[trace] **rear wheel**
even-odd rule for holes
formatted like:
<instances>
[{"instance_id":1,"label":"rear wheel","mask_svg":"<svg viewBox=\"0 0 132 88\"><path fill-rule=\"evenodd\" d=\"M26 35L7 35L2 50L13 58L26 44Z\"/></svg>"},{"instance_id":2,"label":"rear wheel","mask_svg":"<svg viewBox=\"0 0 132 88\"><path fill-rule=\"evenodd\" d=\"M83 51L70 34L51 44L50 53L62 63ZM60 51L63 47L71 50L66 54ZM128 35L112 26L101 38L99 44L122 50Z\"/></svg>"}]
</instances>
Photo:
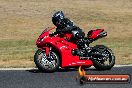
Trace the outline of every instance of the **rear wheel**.
<instances>
[{"instance_id":1,"label":"rear wheel","mask_svg":"<svg viewBox=\"0 0 132 88\"><path fill-rule=\"evenodd\" d=\"M98 45L94 47L96 49L92 52L97 53L103 55L103 57L99 57L93 58L93 64L96 69L101 70L109 70L114 66L115 62L115 57L112 51L112 50L107 47L103 45Z\"/></svg>"},{"instance_id":2,"label":"rear wheel","mask_svg":"<svg viewBox=\"0 0 132 88\"><path fill-rule=\"evenodd\" d=\"M47 56L44 50L42 50L38 49L35 54L34 57L34 61L39 70L46 72L52 72L56 71L59 67L60 63L60 60L56 52L51 50Z\"/></svg>"}]
</instances>

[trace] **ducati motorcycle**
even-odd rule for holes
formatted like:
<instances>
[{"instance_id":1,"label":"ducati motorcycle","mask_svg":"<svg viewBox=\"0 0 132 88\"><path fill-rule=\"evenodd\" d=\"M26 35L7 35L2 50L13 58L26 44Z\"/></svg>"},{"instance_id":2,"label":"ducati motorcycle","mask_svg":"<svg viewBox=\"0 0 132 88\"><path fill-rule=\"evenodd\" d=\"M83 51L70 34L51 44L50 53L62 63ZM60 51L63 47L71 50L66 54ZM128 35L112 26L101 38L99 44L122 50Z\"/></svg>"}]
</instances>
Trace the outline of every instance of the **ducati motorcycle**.
<instances>
[{"instance_id":1,"label":"ducati motorcycle","mask_svg":"<svg viewBox=\"0 0 132 88\"><path fill-rule=\"evenodd\" d=\"M72 34L63 34L63 36L59 34L53 35L51 37L50 32L52 30L56 28L54 27L52 28L46 28L39 37L36 42L36 44L38 48L34 56L34 61L38 69L45 72L54 72L58 70L60 68L75 68L81 66L85 68L88 68L92 66L99 70L108 70L112 68L114 66L115 62L115 57L111 49L103 45L90 46L91 43L103 37L107 36L107 32L102 29L96 29L89 31L85 37L80 39L79 40L80 41L76 41L76 39L71 40ZM73 30L73 32L76 37L78 34L78 32ZM78 37L76 38L78 39Z\"/></svg>"}]
</instances>

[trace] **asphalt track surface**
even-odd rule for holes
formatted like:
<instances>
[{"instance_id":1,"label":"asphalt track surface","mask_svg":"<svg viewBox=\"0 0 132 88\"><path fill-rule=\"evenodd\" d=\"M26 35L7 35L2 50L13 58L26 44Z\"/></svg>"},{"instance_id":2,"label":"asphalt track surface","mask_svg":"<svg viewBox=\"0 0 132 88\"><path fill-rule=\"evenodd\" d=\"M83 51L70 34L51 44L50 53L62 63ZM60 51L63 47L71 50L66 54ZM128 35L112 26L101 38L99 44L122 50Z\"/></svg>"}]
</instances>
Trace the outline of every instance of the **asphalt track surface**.
<instances>
[{"instance_id":1,"label":"asphalt track surface","mask_svg":"<svg viewBox=\"0 0 132 88\"><path fill-rule=\"evenodd\" d=\"M78 75L78 71L74 69L67 70L63 69L60 69L59 71L52 73L44 73L39 71L35 69L30 69L32 70L0 70L0 88L132 88L132 84L131 82L126 84L104 84L106 83L98 84L89 84L79 85L79 84L76 80L76 76ZM128 74L132 75L132 66L127 66L123 67L115 67L110 70L106 71L97 71L97 70L93 68L85 70L87 74Z\"/></svg>"}]
</instances>

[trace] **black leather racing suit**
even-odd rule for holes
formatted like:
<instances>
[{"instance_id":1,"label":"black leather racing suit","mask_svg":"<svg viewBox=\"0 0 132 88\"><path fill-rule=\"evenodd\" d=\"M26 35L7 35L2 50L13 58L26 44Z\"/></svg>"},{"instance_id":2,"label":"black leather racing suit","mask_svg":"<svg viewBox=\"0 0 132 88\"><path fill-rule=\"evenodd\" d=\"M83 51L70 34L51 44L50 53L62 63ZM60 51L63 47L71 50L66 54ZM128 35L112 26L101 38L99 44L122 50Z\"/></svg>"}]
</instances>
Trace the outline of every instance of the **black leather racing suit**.
<instances>
[{"instance_id":1,"label":"black leather racing suit","mask_svg":"<svg viewBox=\"0 0 132 88\"><path fill-rule=\"evenodd\" d=\"M73 24L74 23L67 18L66 18L64 19L63 20L60 24L59 23L56 29L56 32L53 33L53 35L58 34L62 34L62 35L66 33L71 33L72 34L72 38L73 40L76 39L83 38L85 36L84 32L81 31L83 30Z\"/></svg>"}]
</instances>

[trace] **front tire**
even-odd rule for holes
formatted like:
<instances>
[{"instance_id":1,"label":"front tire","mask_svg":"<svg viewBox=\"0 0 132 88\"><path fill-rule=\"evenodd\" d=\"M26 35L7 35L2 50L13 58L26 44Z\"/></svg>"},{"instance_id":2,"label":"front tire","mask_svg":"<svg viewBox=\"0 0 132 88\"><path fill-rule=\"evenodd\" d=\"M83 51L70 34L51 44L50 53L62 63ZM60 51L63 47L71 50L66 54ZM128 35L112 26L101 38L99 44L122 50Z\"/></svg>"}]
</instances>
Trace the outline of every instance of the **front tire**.
<instances>
[{"instance_id":1,"label":"front tire","mask_svg":"<svg viewBox=\"0 0 132 88\"><path fill-rule=\"evenodd\" d=\"M56 52L51 50L49 53L50 55L50 57L47 56L44 50L42 50L38 49L35 54L34 57L34 61L37 67L40 71L49 72L54 72L59 69L60 64L60 60L59 57Z\"/></svg>"},{"instance_id":2,"label":"front tire","mask_svg":"<svg viewBox=\"0 0 132 88\"><path fill-rule=\"evenodd\" d=\"M102 53L107 55L108 54L107 58L105 57L104 56L105 60L103 60L102 60L99 58L93 59L93 63L94 67L98 70L109 70L114 66L115 62L115 57L112 51L112 50L107 47L103 45L98 45L94 47L95 49L95 53L97 51L98 52L102 52ZM108 61L106 64L105 61L106 60L108 60ZM106 51L101 51L104 50Z\"/></svg>"}]
</instances>

